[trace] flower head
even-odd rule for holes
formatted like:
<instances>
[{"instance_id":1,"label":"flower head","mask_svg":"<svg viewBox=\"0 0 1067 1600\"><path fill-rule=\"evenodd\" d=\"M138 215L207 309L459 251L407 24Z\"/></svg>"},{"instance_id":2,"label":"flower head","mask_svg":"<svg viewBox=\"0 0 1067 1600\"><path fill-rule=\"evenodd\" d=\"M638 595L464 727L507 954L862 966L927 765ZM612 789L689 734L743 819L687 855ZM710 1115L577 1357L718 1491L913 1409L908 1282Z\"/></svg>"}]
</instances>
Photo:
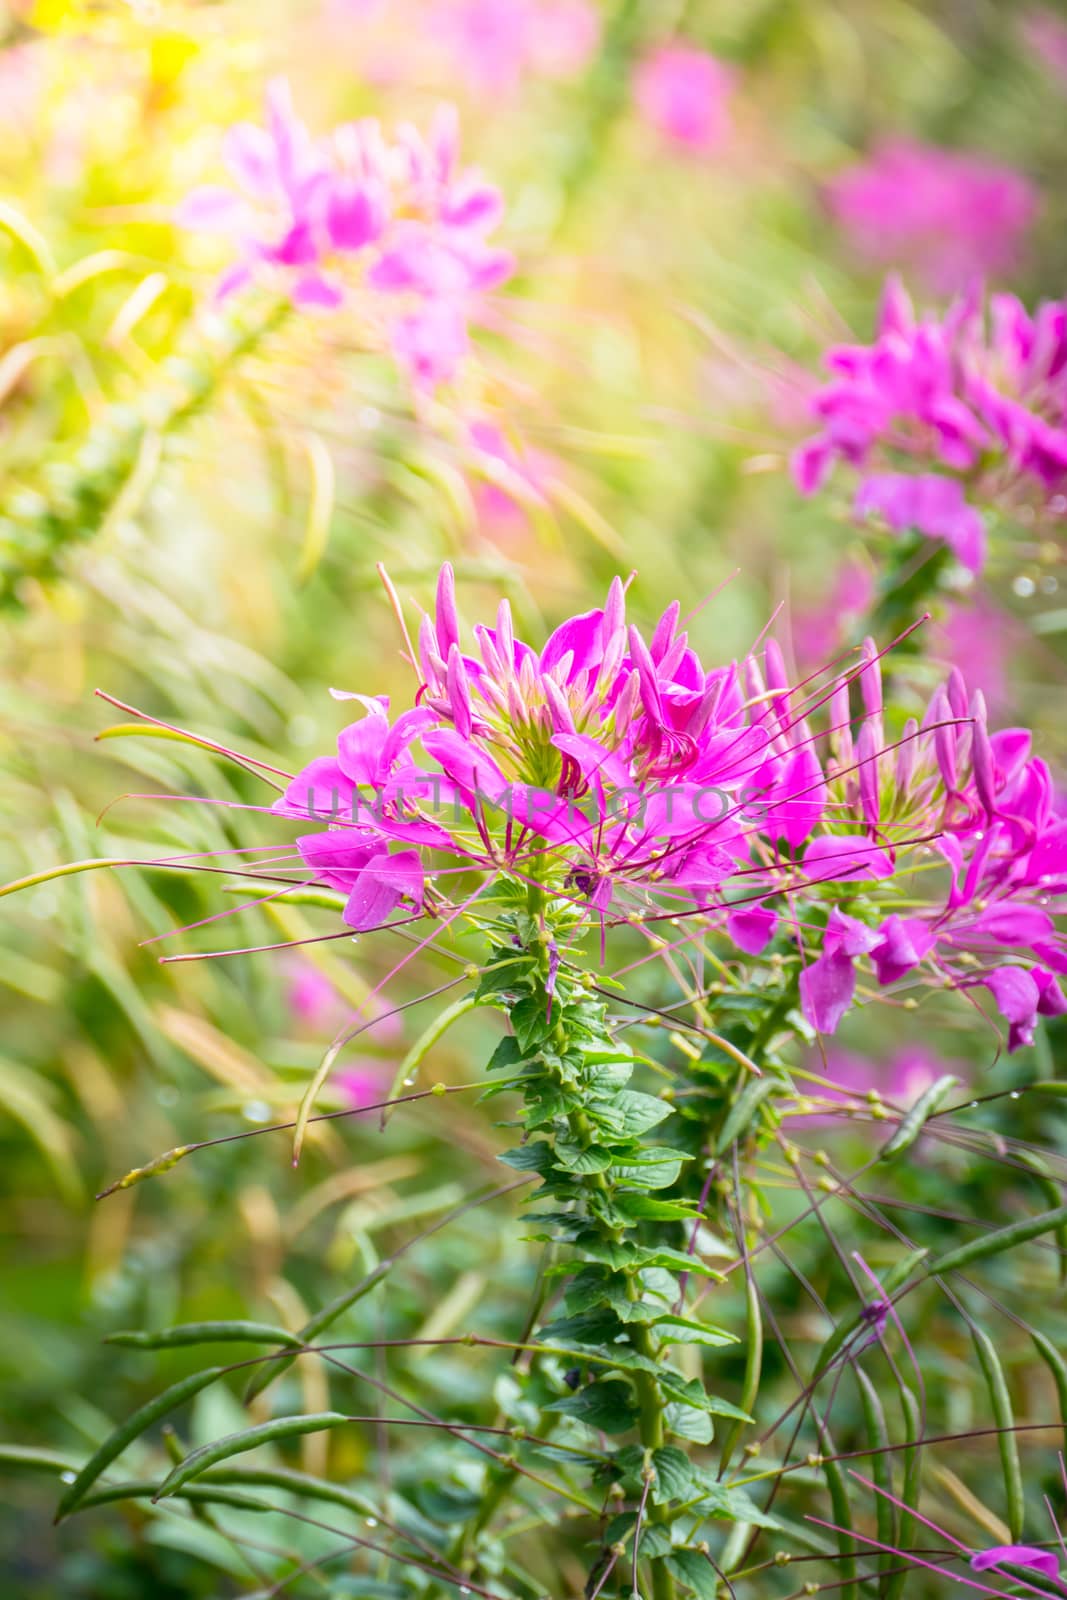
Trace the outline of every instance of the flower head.
<instances>
[{"instance_id":1,"label":"flower head","mask_svg":"<svg viewBox=\"0 0 1067 1600\"><path fill-rule=\"evenodd\" d=\"M846 463L861 474L855 509L861 516L877 511L896 532L911 528L947 544L965 568L980 572L985 558L984 531L977 503L995 503L1010 510L1018 501L1035 499L1056 509L1056 495L1067 480L1067 302L1045 302L1031 315L1013 295L992 295L987 315L974 292L955 300L943 316L917 317L899 281L888 280L874 343L834 347L825 358L832 376L811 403L822 430L798 450L792 463L798 487L807 495L821 487L837 463Z\"/></svg>"},{"instance_id":2,"label":"flower head","mask_svg":"<svg viewBox=\"0 0 1067 1600\"><path fill-rule=\"evenodd\" d=\"M597 48L601 21L590 0L437 0L430 8L426 23L431 37L444 48L455 68L477 93L513 94L527 74L565 78L581 72Z\"/></svg>"},{"instance_id":3,"label":"flower head","mask_svg":"<svg viewBox=\"0 0 1067 1600\"><path fill-rule=\"evenodd\" d=\"M1034 219L1038 203L1033 186L1017 172L986 158L895 139L879 145L869 160L846 171L829 186L830 208L859 253L876 265L916 269L935 292L949 293L966 288L975 274L1001 276L1017 269L1022 239Z\"/></svg>"},{"instance_id":4,"label":"flower head","mask_svg":"<svg viewBox=\"0 0 1067 1600\"><path fill-rule=\"evenodd\" d=\"M178 219L184 226L218 232L238 242L238 259L221 280L216 293L223 297L262 277L279 285L299 307L333 310L353 300L373 331L380 326L397 359L418 385L429 388L454 378L469 349L469 324L478 314L482 297L510 276L514 258L487 242L504 212L500 192L458 162L458 123L452 108L441 108L426 135L404 125L390 141L374 119L338 125L327 139L315 140L295 113L287 83L277 79L267 90L266 127L238 123L227 135L223 154L235 187L207 186L193 192L179 209Z\"/></svg>"},{"instance_id":5,"label":"flower head","mask_svg":"<svg viewBox=\"0 0 1067 1600\"><path fill-rule=\"evenodd\" d=\"M894 739L887 733L878 655L872 643L829 690L808 692L792 687L776 645L742 663L705 669L672 605L648 637L625 620L626 585L614 579L603 606L568 619L537 649L516 637L510 606L502 600L493 626L476 625L470 650L462 636L452 571L446 566L439 577L436 608L419 626L417 703L393 719L385 699L357 696L366 714L340 733L336 757L315 759L290 785L275 810L316 824L296 842L307 872L346 897L344 920L357 930L377 927L403 906L413 916L445 906L449 873L532 885L582 920L699 916L748 956L759 957L776 938L792 949L804 1012L815 1029L832 1034L853 1002L860 969L885 988L918 982L984 992L1008 1021L1010 1047L1029 1042L1036 1018L1066 1008L1056 977L1067 962L1049 907L1067 891L1067 820L1057 810L1048 769L1031 755L1024 731L988 732L984 703L954 674L933 696L921 724L911 720ZM818 732L813 714L824 707L830 727Z\"/></svg>"},{"instance_id":6,"label":"flower head","mask_svg":"<svg viewBox=\"0 0 1067 1600\"><path fill-rule=\"evenodd\" d=\"M733 79L730 71L708 53L682 41L655 48L639 65L634 80L634 94L640 115L655 132L670 143L697 154L711 153L722 145L730 129L728 101Z\"/></svg>"}]
</instances>

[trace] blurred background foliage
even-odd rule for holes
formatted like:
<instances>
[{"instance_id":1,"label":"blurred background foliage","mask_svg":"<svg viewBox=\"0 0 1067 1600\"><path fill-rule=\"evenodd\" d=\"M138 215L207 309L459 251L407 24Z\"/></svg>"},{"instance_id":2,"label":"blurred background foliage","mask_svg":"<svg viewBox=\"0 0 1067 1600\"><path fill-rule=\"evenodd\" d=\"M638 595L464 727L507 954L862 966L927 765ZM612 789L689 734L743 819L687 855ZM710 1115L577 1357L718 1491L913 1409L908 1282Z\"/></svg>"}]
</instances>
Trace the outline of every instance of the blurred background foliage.
<instances>
[{"instance_id":1,"label":"blurred background foliage","mask_svg":"<svg viewBox=\"0 0 1067 1600\"><path fill-rule=\"evenodd\" d=\"M693 625L705 653L720 660L749 646L779 603L793 621L831 600L833 574L858 537L844 502L799 500L786 470L825 343L871 331L882 275L852 253L825 201L826 184L888 134L984 154L1024 172L1041 198L1015 287L1026 300L1063 293L1067 258L1067 82L1033 43L1031 9L997 0L602 0L600 45L580 72L486 89L426 44L415 0L10 1L0 5L0 875L5 881L99 855L140 861L230 850L250 837L244 813L144 793L263 805L264 789L208 752L158 738L97 737L131 718L91 696L94 689L287 769L330 745L342 717L327 688L408 692L393 620L374 569L383 561L401 593L426 602L438 563L454 560L469 618L508 593L529 636L597 600L613 572L638 569L632 602L641 618L722 589ZM490 1107L421 1100L380 1130L371 1117L324 1125L295 1173L280 1133L207 1150L161 1181L92 1204L95 1191L167 1147L288 1119L338 1022L408 951L399 937L161 966L159 953L282 943L325 928L309 906L240 911L176 939L170 934L244 903L223 877L131 868L50 881L6 901L0 939L0 1166L6 1240L0 1358L5 1437L40 1448L39 1473L11 1469L0 1508L3 1591L30 1600L162 1600L266 1590L274 1543L310 1555L322 1538L237 1511L221 1533L210 1515L103 1509L53 1531L56 1474L89 1452L120 1416L199 1364L181 1351L150 1357L100 1344L114 1329L243 1314L293 1327L412 1237L504 1182ZM349 321L280 308L263 295L215 306L216 244L176 229L173 209L191 187L216 177L223 128L258 113L264 81L282 71L315 132L351 116L425 122L441 97L460 105L465 152L504 192L504 237L520 263L461 385L420 405ZM470 1325L511 1338L524 1312L524 1259L507 1249L518 1201L504 1196L413 1246L387 1290L344 1325L354 1338L446 1336ZM989 579L1007 643L1004 700L1036 720L1051 758L1065 766L1060 554L1024 537ZM670 148L635 112L630 81L638 57L673 36L712 52L732 73L729 140L712 155ZM864 1008L845 1042L884 1063L910 1038L987 1093L1057 1072L1056 1041L1003 1063L987 1028L927 1007L921 1018ZM953 1224L923 1214L950 1176L964 1217L1037 1181L988 1139L945 1147L894 1180L914 1238L935 1247ZM932 1432L982 1426L986 1403L961 1319L932 1295L926 1309ZM790 1240L815 1297L778 1262L768 1296L787 1309L786 1339L816 1350L850 1289L814 1222ZM443 1348L376 1359L375 1373L431 1407L478 1410L491 1360ZM990 1440L946 1456L929 1485L944 1517L971 1542L989 1530L968 1495L997 1504L996 1448ZM413 1004L357 1042L330 1105L388 1084L432 1012ZM1052 1392L1024 1336L1016 1280L990 1288L1021 1417L1049 1418ZM357 1431L303 1442L301 1466L358 1485L371 1458ZM435 1049L430 1078L456 1086L479 1075L487 1040L466 1023ZM238 1426L237 1392L213 1387L193 1408L193 1441ZM433 1446L389 1467L432 1520ZM453 973L435 957L389 983L387 1004L401 1007ZM1024 1100L994 1124L1021 1140L1064 1136ZM326 1379L309 1365L287 1376L294 1408L324 1409ZM844 1206L832 1223L877 1266L880 1233ZM499 428L510 454L488 456L471 441L472 417ZM306 1593L389 1594L382 1586L307 1585ZM778 1353L768 1367L786 1397L795 1381ZM848 1396L839 1433L849 1435L858 1401ZM1046 1332L1064 1331L1050 1296Z\"/></svg>"}]
</instances>

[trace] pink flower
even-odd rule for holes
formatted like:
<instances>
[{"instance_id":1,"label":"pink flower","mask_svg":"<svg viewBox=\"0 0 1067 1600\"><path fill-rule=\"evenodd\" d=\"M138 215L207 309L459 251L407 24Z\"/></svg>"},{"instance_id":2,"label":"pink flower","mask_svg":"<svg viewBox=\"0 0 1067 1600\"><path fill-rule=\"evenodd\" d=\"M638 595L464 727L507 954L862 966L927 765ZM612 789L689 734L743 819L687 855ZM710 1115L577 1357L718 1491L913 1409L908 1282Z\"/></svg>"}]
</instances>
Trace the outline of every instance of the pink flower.
<instances>
[{"instance_id":1,"label":"pink flower","mask_svg":"<svg viewBox=\"0 0 1067 1600\"><path fill-rule=\"evenodd\" d=\"M811 403L822 430L795 453L792 472L803 495L817 492L840 462L861 473L856 508L861 516L877 510L896 532L911 528L946 543L965 567L978 572L984 563L984 533L975 501L998 504L1008 512L1025 497L1056 509L1056 495L1067 483L1067 302L1047 302L1032 315L1011 295L992 295L987 317L975 293L953 301L944 316L919 319L897 279L887 281L874 343L831 348L825 359L832 376Z\"/></svg>"},{"instance_id":2,"label":"pink flower","mask_svg":"<svg viewBox=\"0 0 1067 1600\"><path fill-rule=\"evenodd\" d=\"M390 1085L390 1075L387 1064L368 1056L351 1063L333 1075L332 1082L342 1100L354 1109L361 1109L380 1103L387 1097Z\"/></svg>"},{"instance_id":3,"label":"pink flower","mask_svg":"<svg viewBox=\"0 0 1067 1600\"><path fill-rule=\"evenodd\" d=\"M874 595L874 576L870 567L858 561L847 560L836 570L825 605L800 612L793 618L792 633L794 650L800 662L814 665L834 655L853 633L856 623L867 613Z\"/></svg>"},{"instance_id":4,"label":"pink flower","mask_svg":"<svg viewBox=\"0 0 1067 1600\"><path fill-rule=\"evenodd\" d=\"M657 48L639 64L634 77L634 95L640 115L654 131L669 142L695 153L710 153L723 145L730 128L728 100L734 75L711 55L682 41Z\"/></svg>"},{"instance_id":5,"label":"pink flower","mask_svg":"<svg viewBox=\"0 0 1067 1600\"><path fill-rule=\"evenodd\" d=\"M431 36L444 48L457 72L461 73L475 92L497 96L514 93L527 73L552 77L570 77L583 69L597 49L600 29L599 16L589 0L436 0L425 22Z\"/></svg>"},{"instance_id":6,"label":"pink flower","mask_svg":"<svg viewBox=\"0 0 1067 1600\"><path fill-rule=\"evenodd\" d=\"M1067 26L1062 19L1049 9L1038 8L1026 13L1020 24L1021 35L1033 54L1035 61L1063 84L1067 84Z\"/></svg>"},{"instance_id":7,"label":"pink flower","mask_svg":"<svg viewBox=\"0 0 1067 1600\"><path fill-rule=\"evenodd\" d=\"M288 1006L294 1017L300 1022L314 1028L324 1027L337 1020L344 1009L344 1004L333 985L319 970L308 961L296 957L289 966L286 996Z\"/></svg>"},{"instance_id":8,"label":"pink flower","mask_svg":"<svg viewBox=\"0 0 1067 1600\"><path fill-rule=\"evenodd\" d=\"M1022 240L1037 212L1037 194L1030 182L1015 171L985 158L896 139L880 144L870 159L844 173L828 186L831 209L857 251L874 264L917 269L937 293L963 290L976 275L1002 276L1017 270Z\"/></svg>"},{"instance_id":9,"label":"pink flower","mask_svg":"<svg viewBox=\"0 0 1067 1600\"><path fill-rule=\"evenodd\" d=\"M495 537L508 536L524 529L528 525L530 505L545 502L544 486L558 471L557 463L544 452L514 445L496 424L482 419L471 424L469 430L470 442L489 470L472 486L480 524Z\"/></svg>"},{"instance_id":10,"label":"pink flower","mask_svg":"<svg viewBox=\"0 0 1067 1600\"><path fill-rule=\"evenodd\" d=\"M933 695L921 727L912 721L887 745L878 654L868 640L852 670L812 696L793 688L773 640L758 659L706 670L680 626L680 606L671 605L648 637L625 621L625 587L614 579L603 606L565 620L538 649L516 638L509 605L502 601L494 625L473 628L474 650L464 648L451 567L439 576L436 610L420 622L416 705L392 720L384 699L358 696L367 713L338 736L336 756L316 759L291 783L274 811L315 825L295 841L308 876L346 895L344 922L361 932L447 907L449 882L479 874L560 896L579 919L669 918L696 910L746 954L760 954L782 933L801 946L800 999L811 1026L832 1034L854 1002L860 970L882 987L919 982L984 990L1009 1025L1009 1049L1029 1042L1036 1019L1067 1008L1055 974L1067 971L1067 953L1048 908L1067 892L1067 819L1058 812L1048 767L1030 756L1029 735L1017 728L989 734L981 695L969 696L957 672ZM808 718L825 706L830 728L818 734Z\"/></svg>"},{"instance_id":11,"label":"pink flower","mask_svg":"<svg viewBox=\"0 0 1067 1600\"><path fill-rule=\"evenodd\" d=\"M242 123L228 131L224 157L235 187L207 186L193 192L179 209L178 220L185 226L223 233L237 244L238 256L216 290L223 297L266 275L302 307L335 311L352 291L355 268L362 288L373 292L369 311L377 311L396 359L419 387L429 389L456 376L469 351L469 324L479 316L484 296L511 275L513 257L487 242L503 213L501 195L475 172L458 166L458 121L450 107L439 110L426 137L406 125L391 144L374 120L339 125L328 140L315 141L294 113L287 85L279 79L268 88L266 129Z\"/></svg>"}]
</instances>

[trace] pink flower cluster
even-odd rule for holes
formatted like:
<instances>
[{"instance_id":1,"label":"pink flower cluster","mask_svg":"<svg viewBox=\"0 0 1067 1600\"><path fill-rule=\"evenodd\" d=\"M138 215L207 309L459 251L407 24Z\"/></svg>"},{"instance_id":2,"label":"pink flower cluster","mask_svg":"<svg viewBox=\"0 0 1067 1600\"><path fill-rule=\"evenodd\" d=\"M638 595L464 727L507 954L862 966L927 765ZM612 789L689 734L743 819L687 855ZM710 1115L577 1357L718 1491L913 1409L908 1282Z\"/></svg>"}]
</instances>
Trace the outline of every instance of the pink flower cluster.
<instances>
[{"instance_id":1,"label":"pink flower cluster","mask_svg":"<svg viewBox=\"0 0 1067 1600\"><path fill-rule=\"evenodd\" d=\"M914 269L936 293L951 293L966 288L976 274L996 277L1012 273L1019 265L1022 239L1037 213L1037 195L1029 181L1011 169L981 157L895 139L881 144L869 160L845 172L828 186L829 207L859 253L875 265Z\"/></svg>"},{"instance_id":2,"label":"pink flower cluster","mask_svg":"<svg viewBox=\"0 0 1067 1600\"><path fill-rule=\"evenodd\" d=\"M565 79L583 70L597 50L600 34L600 16L590 0L434 0L424 21L430 38L445 50L456 72L460 73L476 92L498 95L514 93L526 75Z\"/></svg>"},{"instance_id":3,"label":"pink flower cluster","mask_svg":"<svg viewBox=\"0 0 1067 1600\"><path fill-rule=\"evenodd\" d=\"M474 172L458 167L458 124L452 108L440 108L427 137L404 125L390 142L373 118L339 125L327 140L315 140L295 113L287 83L275 79L266 92L266 127L241 122L228 130L223 157L235 187L203 186L189 195L177 212L183 226L221 233L238 245L238 258L217 287L222 298L258 278L276 282L300 308L337 309L353 291L352 266L358 263L367 319L382 324L396 358L418 385L429 387L453 379L469 348L468 328L485 293L502 283L514 269L512 255L487 243L504 210L499 192Z\"/></svg>"},{"instance_id":4,"label":"pink flower cluster","mask_svg":"<svg viewBox=\"0 0 1067 1600\"><path fill-rule=\"evenodd\" d=\"M965 568L978 573L985 561L985 534L977 504L997 505L1008 511L1027 496L1048 505L1067 483L1067 301L1045 302L1031 315L1014 295L991 295L987 314L977 291L956 299L943 316L917 316L898 279L887 282L874 343L833 347L825 358L833 379L816 393L811 406L822 430L795 453L792 470L801 493L811 494L823 485L837 461L859 469L862 475L856 502L858 514L880 513L895 532L913 529L947 544Z\"/></svg>"},{"instance_id":5,"label":"pink flower cluster","mask_svg":"<svg viewBox=\"0 0 1067 1600\"><path fill-rule=\"evenodd\" d=\"M475 627L476 655L462 646L451 568L439 579L435 617L423 616L415 665L421 681L415 706L391 720L386 700L359 696L367 715L340 733L336 756L314 760L291 784L274 809L321 825L296 841L310 876L347 896L343 920L360 931L380 925L406 902L414 914L453 906L441 886L480 874L526 883L599 923L699 914L748 955L760 955L777 935L802 952L801 999L812 1026L833 1033L854 999L860 962L887 986L914 975L967 990L983 984L1011 1025L1010 1046L1029 1041L1036 1016L1066 1007L1053 973L1067 968L1047 904L1067 890L1067 820L1056 814L1048 769L1028 755L1028 735L1018 730L989 735L981 696L969 699L957 674L934 695L921 728L911 722L893 745L886 745L877 656L869 643L855 669L827 689L792 689L776 645L741 664L704 670L671 606L648 639L625 621L625 587L615 579L603 607L563 622L539 652L515 637L508 602L501 602L494 627ZM831 728L816 735L809 718L828 705ZM850 689L858 683L862 704L855 740ZM908 910L884 910L897 903L907 880Z\"/></svg>"}]
</instances>

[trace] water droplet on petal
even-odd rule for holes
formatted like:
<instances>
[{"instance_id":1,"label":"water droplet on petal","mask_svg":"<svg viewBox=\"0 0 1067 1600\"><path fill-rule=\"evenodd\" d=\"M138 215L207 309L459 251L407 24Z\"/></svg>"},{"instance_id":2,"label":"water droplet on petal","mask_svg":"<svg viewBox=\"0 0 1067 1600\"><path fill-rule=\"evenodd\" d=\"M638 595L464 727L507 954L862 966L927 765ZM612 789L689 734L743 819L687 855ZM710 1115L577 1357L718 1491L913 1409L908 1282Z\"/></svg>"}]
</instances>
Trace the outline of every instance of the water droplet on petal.
<instances>
[{"instance_id":1,"label":"water droplet on petal","mask_svg":"<svg viewBox=\"0 0 1067 1600\"><path fill-rule=\"evenodd\" d=\"M1032 597L1035 591L1035 585L1032 579L1024 574L1020 574L1013 580L1012 589L1016 596L1023 599Z\"/></svg>"}]
</instances>

